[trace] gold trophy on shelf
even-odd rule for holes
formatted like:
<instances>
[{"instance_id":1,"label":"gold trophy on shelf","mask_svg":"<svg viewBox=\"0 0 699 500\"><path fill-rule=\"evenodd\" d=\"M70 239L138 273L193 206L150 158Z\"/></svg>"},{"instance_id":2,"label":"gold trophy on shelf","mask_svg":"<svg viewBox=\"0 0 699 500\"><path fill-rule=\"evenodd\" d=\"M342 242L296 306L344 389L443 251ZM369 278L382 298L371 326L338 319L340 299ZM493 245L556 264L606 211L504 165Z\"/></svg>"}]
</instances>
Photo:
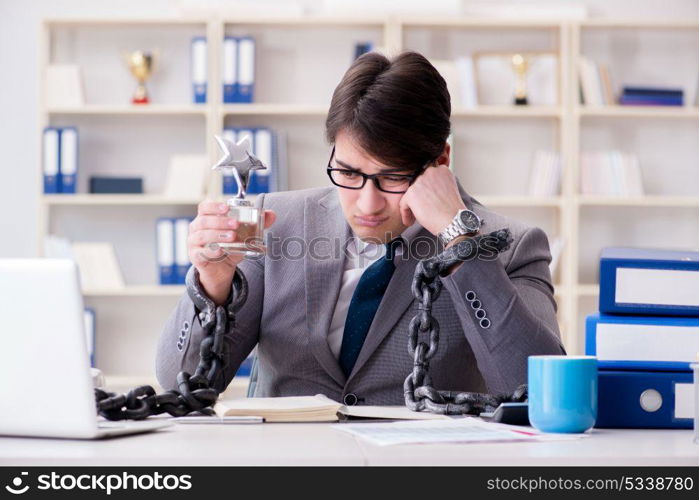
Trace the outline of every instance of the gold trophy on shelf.
<instances>
[{"instance_id":1,"label":"gold trophy on shelf","mask_svg":"<svg viewBox=\"0 0 699 500\"><path fill-rule=\"evenodd\" d=\"M515 86L514 103L516 105L528 105L527 90L527 75L530 65L530 60L528 56L520 53L512 54L511 60L512 66L516 76Z\"/></svg>"},{"instance_id":2,"label":"gold trophy on shelf","mask_svg":"<svg viewBox=\"0 0 699 500\"><path fill-rule=\"evenodd\" d=\"M132 75L135 77L138 83L132 99L132 104L147 104L150 102L146 88L145 83L152 73L154 69L154 64L156 56L156 52L148 52L138 50L123 54Z\"/></svg>"}]
</instances>

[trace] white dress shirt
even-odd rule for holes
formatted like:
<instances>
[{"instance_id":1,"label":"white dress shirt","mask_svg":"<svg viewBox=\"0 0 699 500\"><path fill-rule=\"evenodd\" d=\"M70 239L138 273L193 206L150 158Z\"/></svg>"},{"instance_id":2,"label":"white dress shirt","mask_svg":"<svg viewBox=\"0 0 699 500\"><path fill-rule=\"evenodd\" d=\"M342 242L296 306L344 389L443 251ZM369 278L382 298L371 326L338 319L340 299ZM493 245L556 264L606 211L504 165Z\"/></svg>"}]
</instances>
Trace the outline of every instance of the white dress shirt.
<instances>
[{"instance_id":1,"label":"white dress shirt","mask_svg":"<svg viewBox=\"0 0 699 500\"><path fill-rule=\"evenodd\" d=\"M352 297L363 272L372 264L385 255L386 249L384 244L366 243L356 236L348 241L347 251L341 287L331 322L328 335L328 341L332 354L339 360L346 318Z\"/></svg>"}]
</instances>

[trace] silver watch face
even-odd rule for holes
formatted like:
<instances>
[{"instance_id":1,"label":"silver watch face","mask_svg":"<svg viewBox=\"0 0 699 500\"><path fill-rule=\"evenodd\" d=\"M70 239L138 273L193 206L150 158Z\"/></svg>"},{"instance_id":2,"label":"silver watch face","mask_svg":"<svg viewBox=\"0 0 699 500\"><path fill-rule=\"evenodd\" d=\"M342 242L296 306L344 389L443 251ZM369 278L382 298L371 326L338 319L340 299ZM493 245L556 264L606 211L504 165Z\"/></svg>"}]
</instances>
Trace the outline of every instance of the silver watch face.
<instances>
[{"instance_id":1,"label":"silver watch face","mask_svg":"<svg viewBox=\"0 0 699 500\"><path fill-rule=\"evenodd\" d=\"M478 232L481 226L481 222L479 218L473 211L466 209L459 211L459 219L464 228L470 232L468 233L473 233Z\"/></svg>"}]
</instances>

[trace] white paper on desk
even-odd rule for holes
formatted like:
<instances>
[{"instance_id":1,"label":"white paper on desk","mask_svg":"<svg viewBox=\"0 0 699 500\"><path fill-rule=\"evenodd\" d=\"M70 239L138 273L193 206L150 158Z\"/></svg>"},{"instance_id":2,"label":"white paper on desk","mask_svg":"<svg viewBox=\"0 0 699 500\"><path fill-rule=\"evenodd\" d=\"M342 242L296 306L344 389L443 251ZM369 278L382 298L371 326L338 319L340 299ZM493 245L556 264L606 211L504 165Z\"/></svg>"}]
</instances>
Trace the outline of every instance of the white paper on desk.
<instances>
[{"instance_id":1,"label":"white paper on desk","mask_svg":"<svg viewBox=\"0 0 699 500\"><path fill-rule=\"evenodd\" d=\"M343 424L333 425L335 429L347 432L380 446L402 444L457 443L470 443L520 441L535 441L540 440L540 435L535 431L529 429L523 430L512 429L495 424L491 424L474 418L461 418L446 420L411 421L369 424Z\"/></svg>"}]
</instances>

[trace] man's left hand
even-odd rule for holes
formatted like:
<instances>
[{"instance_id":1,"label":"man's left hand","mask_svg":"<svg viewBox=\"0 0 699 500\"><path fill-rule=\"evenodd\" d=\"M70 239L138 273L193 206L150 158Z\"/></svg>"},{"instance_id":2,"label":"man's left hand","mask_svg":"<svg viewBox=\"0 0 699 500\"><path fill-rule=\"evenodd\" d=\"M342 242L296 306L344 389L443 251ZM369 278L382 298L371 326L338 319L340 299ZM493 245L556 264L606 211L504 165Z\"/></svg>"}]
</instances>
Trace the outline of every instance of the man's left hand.
<instances>
[{"instance_id":1,"label":"man's left hand","mask_svg":"<svg viewBox=\"0 0 699 500\"><path fill-rule=\"evenodd\" d=\"M402 221L405 226L410 226L416 221L431 233L436 236L447 227L459 210L467 208L459 193L456 178L446 165L441 165L434 167L428 167L415 181L405 193L401 199L400 206Z\"/></svg>"}]
</instances>

